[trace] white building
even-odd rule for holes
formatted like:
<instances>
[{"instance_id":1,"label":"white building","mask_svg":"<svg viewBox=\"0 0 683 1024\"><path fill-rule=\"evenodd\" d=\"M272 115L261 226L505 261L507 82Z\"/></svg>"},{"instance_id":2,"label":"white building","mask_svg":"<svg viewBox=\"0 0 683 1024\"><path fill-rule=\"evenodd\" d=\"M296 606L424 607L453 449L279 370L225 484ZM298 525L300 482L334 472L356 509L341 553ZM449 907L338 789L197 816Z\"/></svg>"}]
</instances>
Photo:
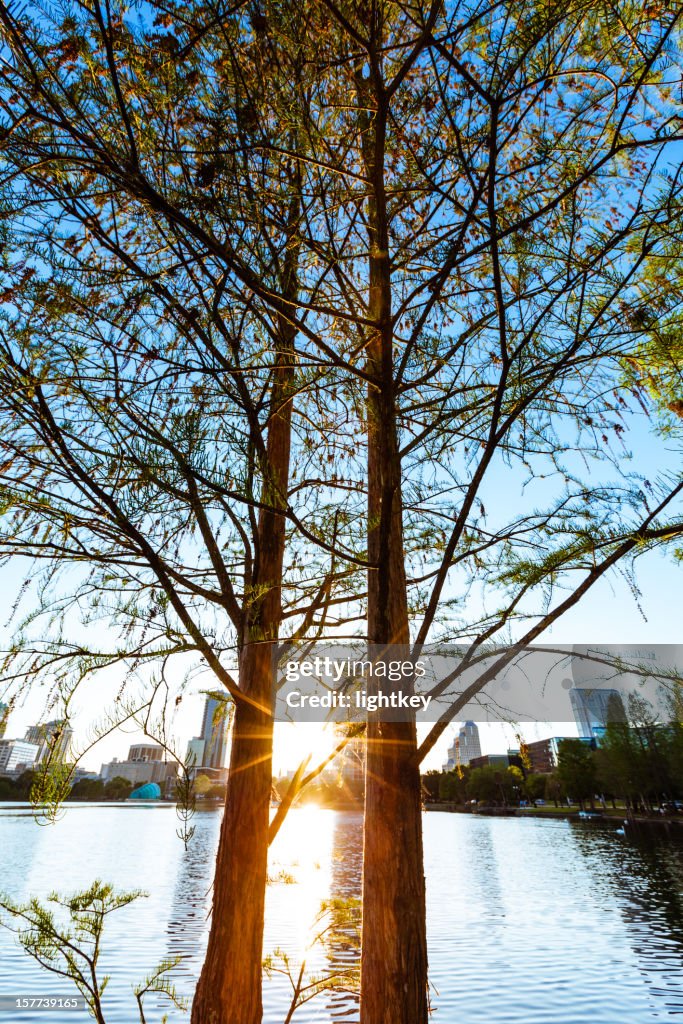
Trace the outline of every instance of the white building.
<instances>
[{"instance_id":1,"label":"white building","mask_svg":"<svg viewBox=\"0 0 683 1024\"><path fill-rule=\"evenodd\" d=\"M189 741L185 759L185 763L191 767L200 767L204 764L205 743L203 739L195 737Z\"/></svg>"},{"instance_id":2,"label":"white building","mask_svg":"<svg viewBox=\"0 0 683 1024\"><path fill-rule=\"evenodd\" d=\"M118 761L115 757L111 762L101 765L100 777L106 782L117 777L125 779L135 786L150 782L157 782L164 790L164 784L169 780L175 778L177 771L177 767L174 761L169 762L165 760L165 752L162 747L156 744L137 744L130 747L127 760Z\"/></svg>"},{"instance_id":3,"label":"white building","mask_svg":"<svg viewBox=\"0 0 683 1024\"><path fill-rule=\"evenodd\" d=\"M0 774L5 774L16 771L22 768L29 768L38 760L39 746L21 739L0 739Z\"/></svg>"}]
</instances>

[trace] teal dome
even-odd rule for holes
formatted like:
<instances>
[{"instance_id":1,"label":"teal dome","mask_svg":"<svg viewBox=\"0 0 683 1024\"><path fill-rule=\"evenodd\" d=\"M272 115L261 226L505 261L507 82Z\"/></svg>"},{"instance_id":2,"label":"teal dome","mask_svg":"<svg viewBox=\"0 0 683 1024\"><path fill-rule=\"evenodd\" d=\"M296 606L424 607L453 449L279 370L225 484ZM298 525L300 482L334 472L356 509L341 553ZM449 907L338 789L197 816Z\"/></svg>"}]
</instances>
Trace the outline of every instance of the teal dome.
<instances>
[{"instance_id":1,"label":"teal dome","mask_svg":"<svg viewBox=\"0 0 683 1024\"><path fill-rule=\"evenodd\" d=\"M161 799L161 791L159 785L156 783L147 783L134 790L130 795L130 799L153 800Z\"/></svg>"}]
</instances>

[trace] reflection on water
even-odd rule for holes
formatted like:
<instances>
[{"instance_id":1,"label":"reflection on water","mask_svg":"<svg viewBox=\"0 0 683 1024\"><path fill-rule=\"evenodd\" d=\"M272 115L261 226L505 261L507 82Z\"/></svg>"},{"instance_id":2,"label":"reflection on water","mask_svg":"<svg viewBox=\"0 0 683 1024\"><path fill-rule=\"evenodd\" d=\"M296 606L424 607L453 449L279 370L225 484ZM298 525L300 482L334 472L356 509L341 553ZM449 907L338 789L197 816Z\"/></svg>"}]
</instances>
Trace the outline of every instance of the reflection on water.
<instances>
[{"instance_id":1,"label":"reflection on water","mask_svg":"<svg viewBox=\"0 0 683 1024\"><path fill-rule=\"evenodd\" d=\"M603 888L606 893L615 892L623 904L621 915L627 929L630 943L637 958L638 970L649 993L652 1006L657 1007L662 1015L683 1015L682 963L683 959L683 844L661 840L654 843L648 832L637 833L619 845L620 857L609 856L606 848L612 840L611 834L601 831L595 838L580 832L576 838L577 846L589 867L595 885Z\"/></svg>"},{"instance_id":2,"label":"reflection on water","mask_svg":"<svg viewBox=\"0 0 683 1024\"><path fill-rule=\"evenodd\" d=\"M331 896L344 901L360 900L362 879L362 814L338 814L334 823L333 838L333 854L331 868ZM326 945L328 963L326 968L328 973L351 971L359 966L360 950L354 935L347 935L342 929L333 933ZM347 992L329 992L326 1001L326 1008L330 1021L342 1020L354 1024L358 1021L358 999Z\"/></svg>"},{"instance_id":3,"label":"reflection on water","mask_svg":"<svg viewBox=\"0 0 683 1024\"><path fill-rule=\"evenodd\" d=\"M424 820L432 997L435 1024L478 1024L482 1022L538 1024L634 1024L683 1015L683 843L649 837L629 841L616 835L616 826L429 813ZM195 837L186 851L175 835L176 821L172 808L123 805L74 805L56 826L39 826L16 805L0 805L0 887L17 898L83 888L97 876L123 888L144 888L151 895L111 918L102 968L113 976L105 1003L110 1024L129 1024L133 1020L131 987L165 957L182 957L174 976L180 993L191 995L204 952L219 812L199 812ZM346 935L309 947L322 900L358 898L361 885L361 816L308 808L292 812L272 848L265 952L284 951L297 966L304 957L312 975L357 964L358 949ZM0 992L71 994L30 962L9 933L0 930ZM298 1024L358 1022L357 1000L353 994L327 992L301 1007L293 1018ZM282 1024L292 996L287 977L276 974L265 986L265 1024ZM65 1019L41 1013L43 1024L58 1024ZM150 1021L160 1022L162 1010L151 1005ZM11 1020L23 1024L34 1018L16 1013ZM73 1011L68 1020L79 1023L89 1018ZM170 1010L169 1021L188 1019Z\"/></svg>"},{"instance_id":4,"label":"reflection on water","mask_svg":"<svg viewBox=\"0 0 683 1024\"><path fill-rule=\"evenodd\" d=\"M197 950L203 950L206 939L207 922L211 904L211 883L218 836L219 814L203 812L196 815L195 822L195 835L186 849L182 849L169 917L166 928L166 949L162 959L180 960L174 972L174 982L179 991L187 995L191 993L196 975L201 965Z\"/></svg>"}]
</instances>

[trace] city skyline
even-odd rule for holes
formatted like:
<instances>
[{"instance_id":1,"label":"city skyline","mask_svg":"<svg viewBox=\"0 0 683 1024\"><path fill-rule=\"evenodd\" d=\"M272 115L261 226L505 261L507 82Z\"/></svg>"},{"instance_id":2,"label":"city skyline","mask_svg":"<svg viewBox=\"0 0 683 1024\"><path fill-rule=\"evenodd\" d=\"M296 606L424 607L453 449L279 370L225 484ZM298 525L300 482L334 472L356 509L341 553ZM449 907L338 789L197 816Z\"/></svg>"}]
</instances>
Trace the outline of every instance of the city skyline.
<instances>
[{"instance_id":1,"label":"city skyline","mask_svg":"<svg viewBox=\"0 0 683 1024\"><path fill-rule=\"evenodd\" d=\"M182 703L175 711L173 719L167 723L169 740L179 758L184 758L189 748L194 748L197 764L205 760L205 740L191 729L192 717L201 721L200 733L205 730L207 690L183 694ZM136 740L143 742L151 739L143 731L127 726L113 732L94 746L78 763L84 770L97 771L102 763L124 759L126 745ZM571 689L562 691L566 697L566 714L541 722L523 724L524 738L531 741L543 739L549 735L572 734L577 722L581 733L581 724L574 709ZM274 768L277 775L296 767L301 743L296 737L296 731L303 723L287 727L276 722L276 736L274 756ZM519 727L493 722L479 722L481 753L492 753L515 746L515 736ZM35 702L28 702L22 707L13 709L9 717L4 719L6 738L25 738L37 718L30 713ZM333 744L331 730L324 733L321 726L306 723L307 739L313 742L314 757L325 756ZM426 763L426 769L440 769L448 757L448 747L452 745L453 739L445 736ZM80 749L91 726L77 710L70 724L74 725L76 750ZM595 689L607 693L605 681L596 683ZM640 640L642 646L655 647ZM22 721L27 723L22 731L21 726ZM224 743L222 753L224 758L226 748ZM212 707L212 715L217 702Z\"/></svg>"}]
</instances>

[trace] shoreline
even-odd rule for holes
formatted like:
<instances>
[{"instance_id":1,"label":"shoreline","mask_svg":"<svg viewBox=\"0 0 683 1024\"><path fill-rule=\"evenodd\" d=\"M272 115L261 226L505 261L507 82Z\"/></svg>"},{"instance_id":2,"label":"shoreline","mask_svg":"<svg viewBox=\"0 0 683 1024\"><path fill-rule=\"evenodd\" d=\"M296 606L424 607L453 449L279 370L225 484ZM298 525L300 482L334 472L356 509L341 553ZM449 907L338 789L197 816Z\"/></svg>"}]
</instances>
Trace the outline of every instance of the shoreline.
<instances>
[{"instance_id":1,"label":"shoreline","mask_svg":"<svg viewBox=\"0 0 683 1024\"><path fill-rule=\"evenodd\" d=\"M424 808L426 812L432 813L436 812L466 814L485 817L507 817L524 818L531 820L539 818L561 820L591 824L601 824L612 823L621 827L643 826L678 831L683 835L683 816L674 817L664 816L653 817L643 816L628 817L620 811L605 813L601 811L591 812L582 812L573 809L549 808L482 807L474 810L452 803L427 803Z\"/></svg>"}]
</instances>

